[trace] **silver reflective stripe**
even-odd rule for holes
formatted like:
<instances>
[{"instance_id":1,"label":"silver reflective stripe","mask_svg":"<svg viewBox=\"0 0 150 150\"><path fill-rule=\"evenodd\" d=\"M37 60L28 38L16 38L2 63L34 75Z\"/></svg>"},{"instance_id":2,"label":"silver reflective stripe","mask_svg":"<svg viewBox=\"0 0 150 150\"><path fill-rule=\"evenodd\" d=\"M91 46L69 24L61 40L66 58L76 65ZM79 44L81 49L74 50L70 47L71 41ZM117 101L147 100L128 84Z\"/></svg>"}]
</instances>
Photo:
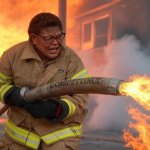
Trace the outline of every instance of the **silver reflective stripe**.
<instances>
[{"instance_id":1,"label":"silver reflective stripe","mask_svg":"<svg viewBox=\"0 0 150 150\"><path fill-rule=\"evenodd\" d=\"M17 138L17 140L20 140L18 141L24 142L25 145L26 137L22 136L24 135L19 134L12 130L11 130L7 125L5 130L7 133L8 134L12 137L13 136Z\"/></svg>"},{"instance_id":2,"label":"silver reflective stripe","mask_svg":"<svg viewBox=\"0 0 150 150\"><path fill-rule=\"evenodd\" d=\"M82 130L81 126L73 126L75 127L70 127L62 130L51 133L40 138L47 144L51 144L61 140L63 140L69 137L77 137L81 135L82 134Z\"/></svg>"},{"instance_id":3,"label":"silver reflective stripe","mask_svg":"<svg viewBox=\"0 0 150 150\"><path fill-rule=\"evenodd\" d=\"M11 138L20 143L27 146L28 147L34 149L38 149L40 142L40 137L34 133L24 129L20 127L18 127L15 125L10 121L9 120L6 124L5 132L6 130L6 132Z\"/></svg>"}]
</instances>

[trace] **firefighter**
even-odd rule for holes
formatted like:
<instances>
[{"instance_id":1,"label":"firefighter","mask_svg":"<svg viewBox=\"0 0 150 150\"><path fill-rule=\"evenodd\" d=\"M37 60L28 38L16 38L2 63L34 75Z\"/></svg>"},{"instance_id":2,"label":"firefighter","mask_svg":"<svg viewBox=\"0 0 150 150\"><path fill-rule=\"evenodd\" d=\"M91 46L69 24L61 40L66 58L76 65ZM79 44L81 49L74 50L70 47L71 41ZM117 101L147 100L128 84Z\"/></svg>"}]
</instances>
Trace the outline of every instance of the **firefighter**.
<instances>
[{"instance_id":1,"label":"firefighter","mask_svg":"<svg viewBox=\"0 0 150 150\"><path fill-rule=\"evenodd\" d=\"M31 149L46 150L76 150L79 146L80 137L82 133L82 124L87 113L87 105L88 95L82 94L67 95L59 97L52 97L45 99L41 99L40 101L28 102L25 98L23 92L24 87L31 89L48 83L68 79L84 78L88 77L88 73L80 59L73 50L66 46L63 41L65 37L60 19L54 14L44 12L38 14L31 19L28 29L29 40L17 44L5 51L0 59L0 95L2 103L9 105L8 113L8 120L5 126L5 133L1 139L0 145L2 150L27 150Z\"/></svg>"}]
</instances>

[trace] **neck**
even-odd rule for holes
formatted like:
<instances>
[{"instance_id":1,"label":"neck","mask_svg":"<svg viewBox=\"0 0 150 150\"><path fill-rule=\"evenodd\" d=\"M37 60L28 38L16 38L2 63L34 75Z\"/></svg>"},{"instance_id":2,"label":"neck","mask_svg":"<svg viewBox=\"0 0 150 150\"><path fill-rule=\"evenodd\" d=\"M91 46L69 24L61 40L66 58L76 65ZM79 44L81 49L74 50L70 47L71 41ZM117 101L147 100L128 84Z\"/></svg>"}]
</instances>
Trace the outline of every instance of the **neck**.
<instances>
[{"instance_id":1,"label":"neck","mask_svg":"<svg viewBox=\"0 0 150 150\"><path fill-rule=\"evenodd\" d=\"M43 63L43 65L46 65L50 60L50 59L43 55L34 44L34 48L36 52L41 59L41 60Z\"/></svg>"}]
</instances>

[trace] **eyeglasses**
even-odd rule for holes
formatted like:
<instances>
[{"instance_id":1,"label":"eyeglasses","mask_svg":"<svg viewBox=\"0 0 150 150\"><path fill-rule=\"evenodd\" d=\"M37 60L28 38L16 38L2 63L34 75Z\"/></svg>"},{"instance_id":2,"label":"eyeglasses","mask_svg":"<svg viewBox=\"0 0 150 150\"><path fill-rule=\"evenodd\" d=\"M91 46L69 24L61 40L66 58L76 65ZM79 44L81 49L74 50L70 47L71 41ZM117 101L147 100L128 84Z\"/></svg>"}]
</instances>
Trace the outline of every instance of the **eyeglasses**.
<instances>
[{"instance_id":1,"label":"eyeglasses","mask_svg":"<svg viewBox=\"0 0 150 150\"><path fill-rule=\"evenodd\" d=\"M65 33L62 32L62 33L56 36L44 36L40 34L36 34L43 38L46 43L51 44L56 38L57 42L60 42L58 43L62 42L65 37Z\"/></svg>"}]
</instances>

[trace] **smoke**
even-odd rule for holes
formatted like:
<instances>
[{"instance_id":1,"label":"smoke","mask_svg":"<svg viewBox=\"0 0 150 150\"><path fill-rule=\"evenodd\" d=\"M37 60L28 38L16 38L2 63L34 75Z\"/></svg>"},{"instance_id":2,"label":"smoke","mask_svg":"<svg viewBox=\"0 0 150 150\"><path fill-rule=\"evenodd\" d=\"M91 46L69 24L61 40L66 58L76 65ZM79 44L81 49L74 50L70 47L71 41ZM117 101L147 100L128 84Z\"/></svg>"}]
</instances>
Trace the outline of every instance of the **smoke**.
<instances>
[{"instance_id":1,"label":"smoke","mask_svg":"<svg viewBox=\"0 0 150 150\"><path fill-rule=\"evenodd\" d=\"M150 42L149 44L150 38L150 29L149 31L150 23L149 17L150 11L150 1L148 0L122 0L111 7L98 11L96 15L100 15L99 16L103 15L104 12L111 12L113 17L112 24L113 22L113 31L115 34L115 38L120 38L127 34L136 36L137 39L140 40L141 44L146 46L146 47L150 48ZM82 13L89 12L91 12L95 10L103 5L106 5L114 1L110 0L91 0L93 1L86 0L82 0L84 4L85 5L81 5L76 8L78 13L75 15L82 15ZM94 12L93 14L91 13L91 17L89 14L89 21L88 19L89 23L93 18ZM150 55L150 50L145 48L145 52ZM77 35L77 33L74 33L74 35ZM86 20L87 15L84 19ZM78 24L80 23L78 20Z\"/></svg>"},{"instance_id":2,"label":"smoke","mask_svg":"<svg viewBox=\"0 0 150 150\"><path fill-rule=\"evenodd\" d=\"M149 27L150 25L149 15L150 13L150 1L148 0L129 0L125 0L121 3L123 4L119 7L115 7L114 10L115 19L115 23L117 27L117 37L119 38L123 36L125 34L133 34L140 40L142 44L147 46L148 47L149 47L150 33ZM145 49L146 52L150 54L150 52Z\"/></svg>"},{"instance_id":3,"label":"smoke","mask_svg":"<svg viewBox=\"0 0 150 150\"><path fill-rule=\"evenodd\" d=\"M134 74L143 75L150 75L150 71L149 67L150 63L149 59L143 52L143 48L141 45L140 41L139 41L132 35L126 35L120 39L113 41L106 47L105 47L104 51L102 55L103 56L99 55L101 60L101 57L106 57L103 60L102 64L104 65L95 65L95 59L93 59L93 54L91 53L80 53L80 55L89 71L92 76L100 76L111 77L126 80L128 80L128 77ZM129 108L130 104L137 106L135 107L139 107L130 97L116 96L95 95L93 95L95 96L91 96L90 101L89 109L90 109L89 115L87 123L87 127L92 130L103 130L120 131L125 128L126 128L129 122L130 118L130 117L127 112L128 108ZM97 58L98 60L98 55Z\"/></svg>"},{"instance_id":4,"label":"smoke","mask_svg":"<svg viewBox=\"0 0 150 150\"><path fill-rule=\"evenodd\" d=\"M116 78L120 79L127 80L129 76L137 74L142 75L150 75L150 71L149 66L150 63L148 55L150 54L150 32L149 28L150 24L149 18L150 10L149 8L150 4L150 0L124 0L110 8L113 16L113 30L116 34L115 35L116 40L111 42L104 50L95 51L89 50L79 53L89 71L92 76L103 76ZM131 104L139 107L130 97L116 96L91 95L89 103L89 111L86 124L89 129L94 130L113 130L120 131L128 126L128 123L131 119L127 111L130 105ZM83 0L85 4L78 8L78 14L84 13L94 9L100 7L101 4L105 4L111 0L92 0L94 1ZM78 48L73 42L74 48ZM92 15L89 18L91 21ZM81 36L76 33L75 35ZM73 29L71 33L75 31ZM80 33L80 30L77 31Z\"/></svg>"}]
</instances>

